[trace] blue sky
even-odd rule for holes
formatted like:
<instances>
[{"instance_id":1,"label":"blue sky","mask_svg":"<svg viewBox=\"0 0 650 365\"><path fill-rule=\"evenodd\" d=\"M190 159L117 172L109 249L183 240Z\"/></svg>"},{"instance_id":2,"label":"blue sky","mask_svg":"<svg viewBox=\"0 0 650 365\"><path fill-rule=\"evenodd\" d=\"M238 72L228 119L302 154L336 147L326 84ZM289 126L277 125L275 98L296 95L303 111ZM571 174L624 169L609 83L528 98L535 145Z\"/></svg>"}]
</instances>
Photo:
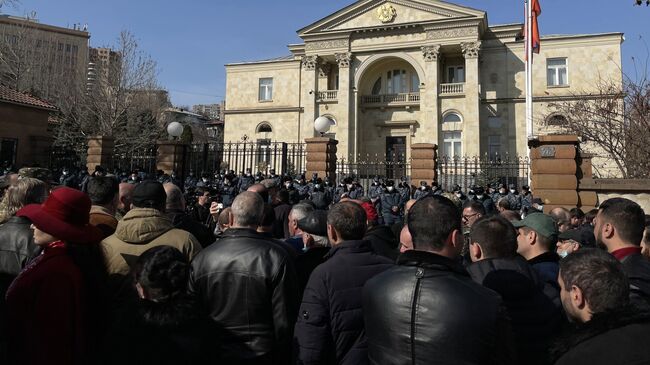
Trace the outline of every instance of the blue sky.
<instances>
[{"instance_id":1,"label":"blue sky","mask_svg":"<svg viewBox=\"0 0 650 365\"><path fill-rule=\"evenodd\" d=\"M7 14L22 15L35 10L41 22L65 27L77 23L88 23L92 46L102 46L114 44L120 30L130 30L139 41L141 48L158 62L160 83L169 91L175 105L219 102L225 93L225 63L270 58L289 54L285 45L301 41L296 34L297 30L350 4L353 0L278 0L272 1L250 0L227 1L215 0L190 0L180 1L156 0L23 0L17 9L3 9ZM617 32L624 32L627 40L623 45L624 72L634 75L632 57L645 63L648 57L648 41L650 44L650 8L632 6L632 0L541 0L542 14L539 20L541 34L563 34ZM455 0L454 3L487 11L490 24L523 22L523 0Z\"/></svg>"}]
</instances>

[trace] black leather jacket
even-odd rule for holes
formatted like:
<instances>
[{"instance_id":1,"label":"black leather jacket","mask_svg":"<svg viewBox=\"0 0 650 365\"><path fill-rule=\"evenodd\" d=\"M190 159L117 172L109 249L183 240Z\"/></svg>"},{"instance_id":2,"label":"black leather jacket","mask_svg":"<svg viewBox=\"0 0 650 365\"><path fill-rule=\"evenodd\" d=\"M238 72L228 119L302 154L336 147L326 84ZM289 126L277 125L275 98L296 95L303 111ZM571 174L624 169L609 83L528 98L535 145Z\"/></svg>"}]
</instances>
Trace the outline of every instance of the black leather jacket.
<instances>
[{"instance_id":1,"label":"black leather jacket","mask_svg":"<svg viewBox=\"0 0 650 365\"><path fill-rule=\"evenodd\" d=\"M30 228L31 222L28 218L14 216L0 226L0 273L17 276L29 260L38 253L39 249L33 242L33 232Z\"/></svg>"},{"instance_id":2,"label":"black leather jacket","mask_svg":"<svg viewBox=\"0 0 650 365\"><path fill-rule=\"evenodd\" d=\"M222 236L218 242L201 251L193 260L189 288L219 330L215 342L219 348L223 363L236 363L240 360L252 361L261 364L285 364L289 360L292 336L299 302L296 276L294 266L286 251L251 229L229 228Z\"/></svg>"},{"instance_id":3,"label":"black leather jacket","mask_svg":"<svg viewBox=\"0 0 650 365\"><path fill-rule=\"evenodd\" d=\"M509 323L499 294L472 281L467 272L458 262L435 254L421 251L408 251L398 258L398 265L376 276L365 284L363 295L363 305L370 364L508 364L513 362L514 350Z\"/></svg>"},{"instance_id":4,"label":"black leather jacket","mask_svg":"<svg viewBox=\"0 0 650 365\"><path fill-rule=\"evenodd\" d=\"M641 253L636 253L627 256L621 260L622 268L628 278L630 286L630 301L634 304L646 310L650 310L650 263Z\"/></svg>"}]
</instances>

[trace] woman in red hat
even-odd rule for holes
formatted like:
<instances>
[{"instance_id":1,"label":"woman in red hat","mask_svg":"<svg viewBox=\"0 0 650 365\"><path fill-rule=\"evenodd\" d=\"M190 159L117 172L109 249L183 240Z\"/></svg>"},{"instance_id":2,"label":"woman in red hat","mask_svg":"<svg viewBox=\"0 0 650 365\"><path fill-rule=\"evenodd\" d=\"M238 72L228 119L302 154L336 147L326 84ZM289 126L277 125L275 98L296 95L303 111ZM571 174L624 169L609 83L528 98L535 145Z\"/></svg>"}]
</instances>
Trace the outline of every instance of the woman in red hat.
<instances>
[{"instance_id":1,"label":"woman in red hat","mask_svg":"<svg viewBox=\"0 0 650 365\"><path fill-rule=\"evenodd\" d=\"M34 204L28 205L18 211L16 215L30 218L34 232L34 243L42 248L43 252L29 263L12 283L7 292L7 304L10 359L19 364L86 364L93 363L89 356L95 349L102 328L100 306L102 302L101 297L106 276L99 242L103 236L99 230L88 223L91 202L85 193L66 187L62 187L53 191L42 205Z\"/></svg>"}]
</instances>

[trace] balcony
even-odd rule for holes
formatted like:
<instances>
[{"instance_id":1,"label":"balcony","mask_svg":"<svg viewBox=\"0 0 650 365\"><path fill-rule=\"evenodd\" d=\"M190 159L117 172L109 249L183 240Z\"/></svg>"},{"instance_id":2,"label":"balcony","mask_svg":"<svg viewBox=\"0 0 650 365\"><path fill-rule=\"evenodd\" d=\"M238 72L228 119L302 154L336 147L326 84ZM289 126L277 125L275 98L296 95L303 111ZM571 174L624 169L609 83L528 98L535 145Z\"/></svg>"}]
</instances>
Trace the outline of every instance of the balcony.
<instances>
[{"instance_id":1,"label":"balcony","mask_svg":"<svg viewBox=\"0 0 650 365\"><path fill-rule=\"evenodd\" d=\"M416 92L411 93L388 94L378 95L365 95L361 96L361 105L368 107L377 106L375 107L396 106L412 106L420 104L420 93Z\"/></svg>"},{"instance_id":2,"label":"balcony","mask_svg":"<svg viewBox=\"0 0 650 365\"><path fill-rule=\"evenodd\" d=\"M338 90L326 90L324 91L319 91L317 92L317 96L316 98L317 102L337 102L337 98Z\"/></svg>"},{"instance_id":3,"label":"balcony","mask_svg":"<svg viewBox=\"0 0 650 365\"><path fill-rule=\"evenodd\" d=\"M450 95L460 95L464 94L464 83L442 83L444 84L440 84L439 95L443 96Z\"/></svg>"}]
</instances>

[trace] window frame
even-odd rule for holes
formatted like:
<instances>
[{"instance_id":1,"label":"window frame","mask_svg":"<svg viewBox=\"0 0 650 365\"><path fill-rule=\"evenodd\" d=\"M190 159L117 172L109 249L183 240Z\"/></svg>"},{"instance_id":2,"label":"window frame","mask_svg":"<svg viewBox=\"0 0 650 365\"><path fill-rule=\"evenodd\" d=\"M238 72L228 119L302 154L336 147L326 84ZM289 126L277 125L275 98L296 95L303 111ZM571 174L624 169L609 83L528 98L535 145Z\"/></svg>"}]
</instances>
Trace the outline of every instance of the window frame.
<instances>
[{"instance_id":1,"label":"window frame","mask_svg":"<svg viewBox=\"0 0 650 365\"><path fill-rule=\"evenodd\" d=\"M546 59L546 69L547 73L546 74L547 88L569 87L570 85L569 64L568 57L553 57ZM566 83L561 85L560 81L559 72L562 68L558 66L550 66L548 61L554 61L556 60L564 60L564 68L566 72ZM554 70L554 83L550 84L549 81L549 72L551 69Z\"/></svg>"},{"instance_id":2,"label":"window frame","mask_svg":"<svg viewBox=\"0 0 650 365\"><path fill-rule=\"evenodd\" d=\"M274 82L273 77L261 77L258 81L258 102L269 102L273 101L273 86ZM269 80L270 80L270 84L263 84L263 82ZM264 90L264 96L262 91Z\"/></svg>"},{"instance_id":3,"label":"window frame","mask_svg":"<svg viewBox=\"0 0 650 365\"><path fill-rule=\"evenodd\" d=\"M446 75L447 79L447 83L466 83L465 65L450 65L446 67L447 72ZM454 69L454 76L458 76L457 72L458 72L459 68L463 70L463 74L462 81L452 81L450 77L450 71Z\"/></svg>"},{"instance_id":4,"label":"window frame","mask_svg":"<svg viewBox=\"0 0 650 365\"><path fill-rule=\"evenodd\" d=\"M447 155L443 157L452 158L450 159L458 158L462 158L463 152L462 131L457 130L455 131L446 131L442 132L442 138L443 154ZM460 147L460 153L457 155L455 151L457 143ZM448 150L446 143L451 143ZM457 139L453 136L457 134Z\"/></svg>"}]
</instances>

